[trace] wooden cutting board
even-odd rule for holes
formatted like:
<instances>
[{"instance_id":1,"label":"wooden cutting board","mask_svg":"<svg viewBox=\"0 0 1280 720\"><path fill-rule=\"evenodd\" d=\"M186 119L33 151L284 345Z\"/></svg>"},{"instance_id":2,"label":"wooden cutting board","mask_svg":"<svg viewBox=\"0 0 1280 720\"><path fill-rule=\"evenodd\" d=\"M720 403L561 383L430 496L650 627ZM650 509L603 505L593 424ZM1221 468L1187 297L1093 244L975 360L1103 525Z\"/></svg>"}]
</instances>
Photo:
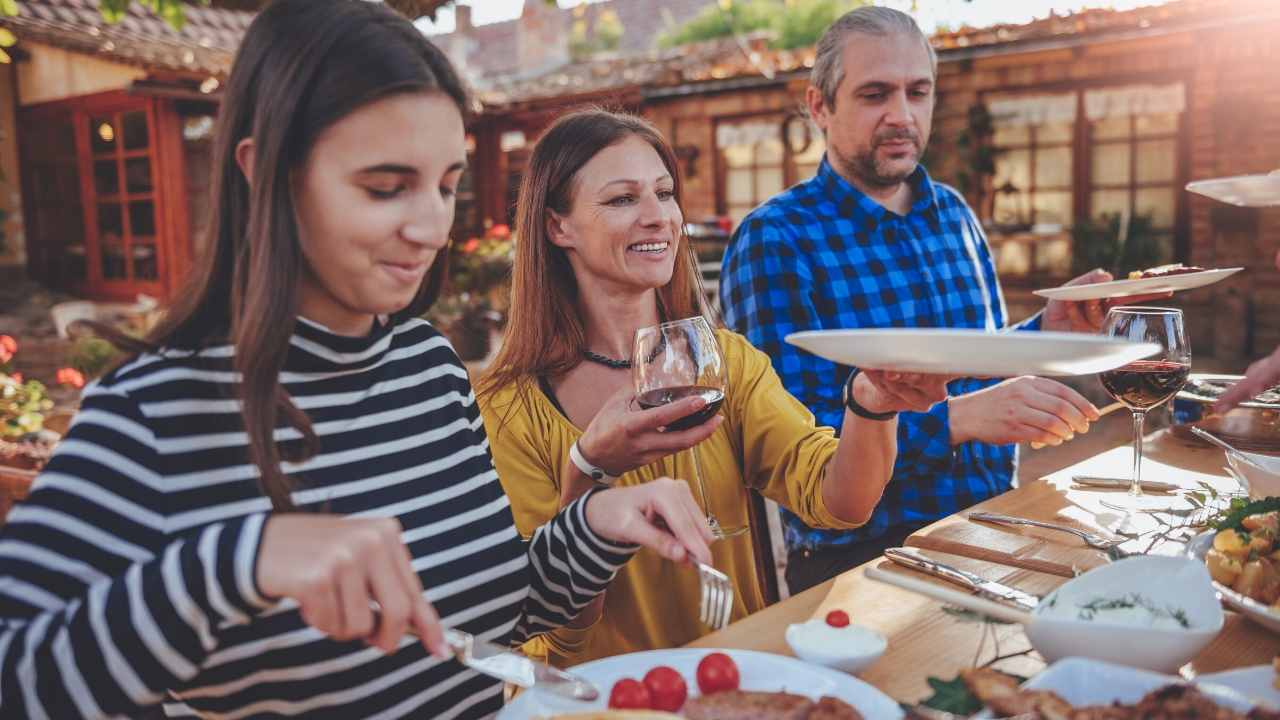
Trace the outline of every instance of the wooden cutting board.
<instances>
[{"instance_id":1,"label":"wooden cutting board","mask_svg":"<svg viewBox=\"0 0 1280 720\"><path fill-rule=\"evenodd\" d=\"M1083 545L1080 541L1068 534L1027 527L1007 527L969 521L961 517L953 517L911 535L906 541L906 545L1069 578L1079 573L1108 562L1103 553Z\"/></svg>"}]
</instances>

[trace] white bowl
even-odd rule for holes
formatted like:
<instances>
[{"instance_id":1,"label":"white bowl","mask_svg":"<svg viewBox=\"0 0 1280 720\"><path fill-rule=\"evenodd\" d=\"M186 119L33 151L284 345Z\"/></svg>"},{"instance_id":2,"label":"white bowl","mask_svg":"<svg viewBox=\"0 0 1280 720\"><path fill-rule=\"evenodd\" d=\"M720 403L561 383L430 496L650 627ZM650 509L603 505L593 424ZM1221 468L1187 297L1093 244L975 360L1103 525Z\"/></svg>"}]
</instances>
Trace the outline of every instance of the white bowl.
<instances>
[{"instance_id":1,"label":"white bowl","mask_svg":"<svg viewBox=\"0 0 1280 720\"><path fill-rule=\"evenodd\" d=\"M887 639L880 633L870 628L853 624L839 628L831 627L822 619L813 619L803 623L795 623L788 626L784 637L795 655L802 660L853 674L868 667L883 655L887 647Z\"/></svg>"},{"instance_id":2,"label":"white bowl","mask_svg":"<svg viewBox=\"0 0 1280 720\"><path fill-rule=\"evenodd\" d=\"M1207 569L1202 562L1182 557L1142 556L1129 558L1096 568L1063 584L1040 603L1024 631L1035 648L1049 663L1070 656L1086 657L1160 672L1173 673L1212 641L1223 628L1224 615ZM1080 619L1080 606L1099 599L1119 598L1136 592L1156 607L1182 610L1189 627L1162 628L1126 623L1119 619L1099 616L1092 620Z\"/></svg>"},{"instance_id":3,"label":"white bowl","mask_svg":"<svg viewBox=\"0 0 1280 720\"><path fill-rule=\"evenodd\" d=\"M1251 499L1260 499L1273 496L1280 496L1280 458L1249 452L1240 451L1238 452L1224 452L1230 467L1248 484L1246 489Z\"/></svg>"}]
</instances>

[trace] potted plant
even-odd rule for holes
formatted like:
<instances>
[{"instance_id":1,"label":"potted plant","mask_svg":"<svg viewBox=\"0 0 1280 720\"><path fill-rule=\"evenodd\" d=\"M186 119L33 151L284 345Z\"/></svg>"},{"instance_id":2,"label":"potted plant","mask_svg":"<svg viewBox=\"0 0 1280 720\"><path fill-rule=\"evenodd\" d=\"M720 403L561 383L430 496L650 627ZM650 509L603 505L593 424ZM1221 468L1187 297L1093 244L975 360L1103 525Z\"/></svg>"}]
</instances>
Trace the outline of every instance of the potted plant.
<instances>
[{"instance_id":1,"label":"potted plant","mask_svg":"<svg viewBox=\"0 0 1280 720\"><path fill-rule=\"evenodd\" d=\"M449 278L444 291L426 317L448 337L463 361L474 361L488 357L491 332L503 323L510 300L510 277L515 239L507 225L496 224L490 226L482 236L451 244L449 252Z\"/></svg>"}]
</instances>

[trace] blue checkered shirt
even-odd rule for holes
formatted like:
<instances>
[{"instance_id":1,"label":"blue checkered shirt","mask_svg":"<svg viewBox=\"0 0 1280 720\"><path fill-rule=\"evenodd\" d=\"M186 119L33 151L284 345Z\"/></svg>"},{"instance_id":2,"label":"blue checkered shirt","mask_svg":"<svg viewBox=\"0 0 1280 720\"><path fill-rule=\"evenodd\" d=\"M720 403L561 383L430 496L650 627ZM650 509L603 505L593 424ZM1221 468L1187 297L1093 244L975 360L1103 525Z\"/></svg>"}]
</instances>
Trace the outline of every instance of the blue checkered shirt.
<instances>
[{"instance_id":1,"label":"blue checkered shirt","mask_svg":"<svg viewBox=\"0 0 1280 720\"><path fill-rule=\"evenodd\" d=\"M1006 309L984 233L962 196L950 187L933 182L921 165L909 179L916 199L905 217L887 210L836 174L824 157L816 176L770 199L747 216L739 226L724 257L720 288L725 323L769 355L786 388L813 411L819 423L840 429L844 415L842 388L852 368L822 359L783 342L788 334L804 330L891 327L1004 328ZM970 442L951 447L947 403L940 403L928 412L899 414L898 451L893 478L867 524L853 532L812 529L783 509L788 549L840 546L879 537L893 528L924 525L1009 489L1016 467L1016 446ZM959 379L948 385L951 396L967 394L995 384L995 380ZM1038 315L1019 327L1039 330Z\"/></svg>"}]
</instances>

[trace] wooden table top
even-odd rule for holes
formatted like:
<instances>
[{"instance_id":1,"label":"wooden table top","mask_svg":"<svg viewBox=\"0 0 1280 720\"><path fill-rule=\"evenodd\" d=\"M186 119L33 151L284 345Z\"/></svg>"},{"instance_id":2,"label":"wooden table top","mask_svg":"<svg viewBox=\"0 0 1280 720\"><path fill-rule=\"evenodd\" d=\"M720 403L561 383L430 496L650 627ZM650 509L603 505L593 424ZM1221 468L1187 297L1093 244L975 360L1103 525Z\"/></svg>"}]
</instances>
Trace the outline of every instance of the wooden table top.
<instances>
[{"instance_id":1,"label":"wooden table top","mask_svg":"<svg viewBox=\"0 0 1280 720\"><path fill-rule=\"evenodd\" d=\"M996 649L989 640L979 651L984 633L983 625L943 612L941 602L864 577L865 567L873 566L897 572L913 572L878 559L749 616L690 645L755 650L792 655L784 639L785 628L840 608L848 612L853 622L877 629L890 640L885 656L858 675L900 702L918 702L932 694L925 679L930 676L950 680L961 670L996 658ZM1128 478L1133 455L1127 446L1105 452L971 508L1069 524L1105 532L1119 524L1124 514L1102 505L1102 501L1124 503L1124 491L1086 489L1071 483L1074 474ZM1237 486L1222 468L1222 452L1188 444L1163 430L1146 440L1143 477L1191 486L1203 481L1221 492L1233 492ZM1280 637L1228 610L1224 631L1180 672L1187 677L1250 665L1267 664L1280 652ZM1044 594L1066 581L1065 577L960 556L927 551L947 563L1031 592ZM1148 535L1125 545L1128 549L1180 555L1187 530L1162 528L1154 519L1142 517L1137 530ZM1035 529L999 528L1015 541L1025 540L1029 549L1052 558L1055 547L1067 557L1078 557L1079 546L1069 535ZM1000 654L1016 653L1030 647L1019 625L993 625ZM1030 677L1044 667L1044 661L1035 652L1001 661L996 668ZM955 515L921 530L926 534L948 523L971 522Z\"/></svg>"}]
</instances>

